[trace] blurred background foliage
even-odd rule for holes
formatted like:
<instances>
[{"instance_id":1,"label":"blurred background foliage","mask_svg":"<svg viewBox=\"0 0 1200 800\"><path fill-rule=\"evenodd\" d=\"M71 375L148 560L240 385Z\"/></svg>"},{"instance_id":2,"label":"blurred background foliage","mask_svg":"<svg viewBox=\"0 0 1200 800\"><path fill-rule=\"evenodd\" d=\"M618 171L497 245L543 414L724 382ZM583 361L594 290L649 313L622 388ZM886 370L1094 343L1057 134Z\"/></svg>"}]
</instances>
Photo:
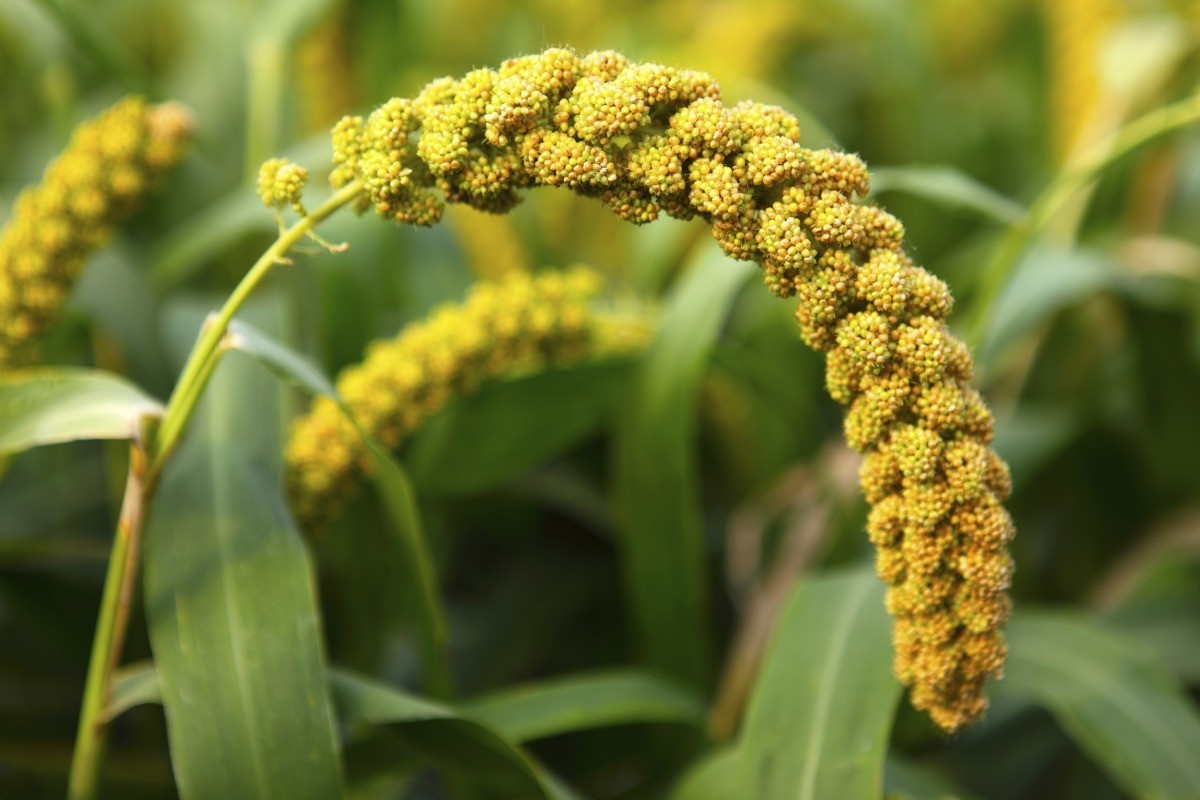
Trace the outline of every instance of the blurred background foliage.
<instances>
[{"instance_id":1,"label":"blurred background foliage","mask_svg":"<svg viewBox=\"0 0 1200 800\"><path fill-rule=\"evenodd\" d=\"M953 287L960 320L976 319L995 254L1040 192L1128 120L1196 92L1200 63L1200 4L1192 0L620 0L611 3L364 0L109 0L4 0L0 23L0 215L64 143L72 127L130 91L183 102L195 113L196 145L156 200L89 264L43 360L111 369L165 399L203 311L217 306L276 231L251 187L259 162L285 154L322 173L331 123L438 78L559 43L703 70L717 77L727 98L779 103L802 119L802 144L858 151L876 174L874 198L906 222L910 252ZM469 699L525 681L646 662L635 593L625 585L613 505L614 464L693 471L704 535L705 651L689 686L713 711L713 731L727 734L753 683L753 667L796 578L869 559L853 455L842 444L839 408L825 396L821 360L798 340L789 306L743 280L728 279L709 345L645 358L695 360L672 386L695 463L640 462L612 442L643 360L582 372L565 384L539 377L513 382L451 407L402 453L415 481L447 609L452 668L460 696ZM1084 184L1021 251L976 343L980 384L998 415L998 448L1013 466L1017 610L1052 606L1092 620L1169 681L1200 687L1200 133L1195 126L1141 148ZM699 222L627 226L600 205L559 192L537 192L503 218L454 207L436 229L401 229L344 213L324 227L325 238L352 243L345 255L304 257L272 278L257 307L264 324L330 374L361 358L365 344L464 294L471 282L511 272L587 262L609 275L612 293L678 306L684 277L712 270L715 249ZM65 781L101 584L125 468L123 446L79 443L32 451L8 462L0 487L0 796L58 797ZM1055 710L1058 695L1038 703L999 684L987 720L949 741L902 703L891 735L886 786L894 797L1061 798L1151 796ZM367 498L312 546L328 661L400 687L421 687L420 662L387 559L375 558L381 509ZM539 739L530 752L587 797L721 797L716 780L679 778L706 747L702 728L675 723L631 724ZM107 770L111 797L174 797L162 708L141 706L116 719ZM368 739L346 745L346 784L354 797L437 797L450 786L412 766L412 749ZM308 401L299 393L243 410L285 419ZM147 621L135 614L126 661L148 658ZM565 425L552 453L530 445L543 425Z\"/></svg>"}]
</instances>

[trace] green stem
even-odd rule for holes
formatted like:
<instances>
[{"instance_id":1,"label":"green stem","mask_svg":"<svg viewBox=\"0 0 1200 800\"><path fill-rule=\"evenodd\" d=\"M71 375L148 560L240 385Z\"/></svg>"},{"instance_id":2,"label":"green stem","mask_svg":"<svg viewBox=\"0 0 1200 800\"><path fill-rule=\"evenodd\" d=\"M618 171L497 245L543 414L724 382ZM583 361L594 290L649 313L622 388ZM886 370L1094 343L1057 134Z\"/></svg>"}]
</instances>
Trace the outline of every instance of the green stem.
<instances>
[{"instance_id":1,"label":"green stem","mask_svg":"<svg viewBox=\"0 0 1200 800\"><path fill-rule=\"evenodd\" d=\"M111 695L111 675L119 664L130 616L140 552L141 526L165 462L177 445L219 359L229 323L259 283L276 263L282 262L288 251L325 219L358 196L362 185L353 181L278 237L246 274L219 312L207 321L175 387L149 451L134 443L121 513L111 554L90 659L69 783L68 800L90 800L96 796L105 746L105 727L102 716Z\"/></svg>"},{"instance_id":2,"label":"green stem","mask_svg":"<svg viewBox=\"0 0 1200 800\"><path fill-rule=\"evenodd\" d=\"M127 628L137 568L143 517L150 489L146 482L147 454L136 442L131 449L131 457L125 493L106 578L89 664L76 741L69 778L68 797L72 800L86 800L95 796L99 778L99 768L105 749L104 725L101 717L110 699L111 675L119 661Z\"/></svg>"},{"instance_id":3,"label":"green stem","mask_svg":"<svg viewBox=\"0 0 1200 800\"><path fill-rule=\"evenodd\" d=\"M1105 142L1093 149L1074 167L1060 173L1035 200L1025 221L1008 232L997 247L984 272L966 324L967 342L977 349L984 340L996 301L1030 242L1045 230L1054 217L1075 194L1095 179L1107 168L1140 147L1164 135L1200 120L1200 92L1187 98L1149 113L1123 127Z\"/></svg>"},{"instance_id":4,"label":"green stem","mask_svg":"<svg viewBox=\"0 0 1200 800\"><path fill-rule=\"evenodd\" d=\"M227 331L230 322L249 296L275 264L281 262L293 246L304 238L321 222L337 210L355 199L361 190L361 184L356 181L341 189L320 206L282 233L257 261L235 289L217 315L208 320L196 345L193 349L168 403L156 442L151 474L156 475L177 444L207 382L206 372L210 374L213 365L208 362L218 355L219 346Z\"/></svg>"}]
</instances>

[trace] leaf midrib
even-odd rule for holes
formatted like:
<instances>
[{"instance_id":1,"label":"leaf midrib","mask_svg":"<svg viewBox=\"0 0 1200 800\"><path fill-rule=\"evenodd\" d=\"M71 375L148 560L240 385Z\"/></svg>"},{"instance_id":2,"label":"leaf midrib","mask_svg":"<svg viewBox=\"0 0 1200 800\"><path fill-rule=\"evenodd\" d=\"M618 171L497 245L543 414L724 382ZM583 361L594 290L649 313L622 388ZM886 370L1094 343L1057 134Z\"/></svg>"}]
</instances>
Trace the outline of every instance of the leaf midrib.
<instances>
[{"instance_id":1,"label":"leaf midrib","mask_svg":"<svg viewBox=\"0 0 1200 800\"><path fill-rule=\"evenodd\" d=\"M826 687L830 686L837 666L846 652L853 627L849 620L857 615L872 587L870 581L859 581L834 623L836 634L828 651L819 685ZM817 706L813 716L808 749L806 753L803 773L804 780L797 798L805 800L814 800L817 774L817 763L828 728L828 721L835 693L827 690L819 693Z\"/></svg>"},{"instance_id":2,"label":"leaf midrib","mask_svg":"<svg viewBox=\"0 0 1200 800\"><path fill-rule=\"evenodd\" d=\"M232 633L231 646L238 694L241 699L239 706L248 731L257 730L257 717L248 690L243 649L240 634L242 620L231 601L237 594L231 584L231 567L234 563L229 557L230 526L227 521L233 517L220 512L215 522L219 553L222 564L220 572L221 591L225 598L226 617ZM248 744L252 755L251 759L260 797L270 797L270 784L263 765L265 756L258 738L250 735ZM212 474L215 506L218 510L230 507L228 489L221 477L216 458L208 458Z\"/></svg>"}]
</instances>

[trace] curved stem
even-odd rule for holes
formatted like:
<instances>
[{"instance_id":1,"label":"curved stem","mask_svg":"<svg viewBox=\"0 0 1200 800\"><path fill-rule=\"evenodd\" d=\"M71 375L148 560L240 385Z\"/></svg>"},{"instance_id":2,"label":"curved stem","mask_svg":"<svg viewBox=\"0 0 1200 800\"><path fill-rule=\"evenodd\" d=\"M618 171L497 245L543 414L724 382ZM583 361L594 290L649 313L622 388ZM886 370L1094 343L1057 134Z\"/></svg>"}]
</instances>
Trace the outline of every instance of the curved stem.
<instances>
[{"instance_id":1,"label":"curved stem","mask_svg":"<svg viewBox=\"0 0 1200 800\"><path fill-rule=\"evenodd\" d=\"M281 262L292 247L307 236L320 222L357 197L362 188L360 182L356 181L341 189L320 206L282 233L250 269L218 313L205 324L199 340L190 355L168 403L155 445L151 474L156 475L177 444L207 381L204 372L212 370L210 359L214 358L231 320L253 291L275 264Z\"/></svg>"},{"instance_id":2,"label":"curved stem","mask_svg":"<svg viewBox=\"0 0 1200 800\"><path fill-rule=\"evenodd\" d=\"M319 207L282 233L245 275L219 312L207 321L175 387L150 448L134 443L120 517L107 571L86 681L79 726L69 779L68 800L89 800L96 796L105 746L103 713L111 695L111 676L119 663L128 626L138 567L143 520L164 464L177 445L219 359L229 323L273 265L281 262L292 247L311 233L315 226L358 196L362 185L356 181L338 191Z\"/></svg>"},{"instance_id":3,"label":"curved stem","mask_svg":"<svg viewBox=\"0 0 1200 800\"><path fill-rule=\"evenodd\" d=\"M1060 173L1035 200L1025 221L1009 231L999 244L983 273L981 286L975 299L966 326L967 342L976 349L983 341L996 301L1030 242L1044 230L1062 208L1079 190L1098 177L1105 169L1135 150L1159 137L1200 120L1200 92L1188 98L1148 113L1120 129L1110 138L1092 150L1074 167Z\"/></svg>"}]
</instances>

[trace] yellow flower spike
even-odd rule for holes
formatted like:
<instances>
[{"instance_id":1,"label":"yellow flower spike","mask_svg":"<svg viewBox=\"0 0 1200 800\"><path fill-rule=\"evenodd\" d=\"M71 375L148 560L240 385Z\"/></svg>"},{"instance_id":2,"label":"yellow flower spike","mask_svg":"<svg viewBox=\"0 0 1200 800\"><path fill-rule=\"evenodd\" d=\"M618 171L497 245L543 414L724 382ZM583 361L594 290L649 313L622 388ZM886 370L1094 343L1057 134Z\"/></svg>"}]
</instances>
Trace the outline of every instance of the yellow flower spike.
<instances>
[{"instance_id":1,"label":"yellow flower spike","mask_svg":"<svg viewBox=\"0 0 1200 800\"><path fill-rule=\"evenodd\" d=\"M24 190L14 203L10 219L0 232L0 368L28 359L34 338L50 327L89 255L111 238L117 226L133 213L144 194L179 160L191 129L189 114L178 104L151 106L139 97L128 97L76 128L67 147L46 169L41 184Z\"/></svg>"},{"instance_id":2,"label":"yellow flower spike","mask_svg":"<svg viewBox=\"0 0 1200 800\"><path fill-rule=\"evenodd\" d=\"M835 400L847 406L846 438L864 457L860 484L874 507L868 525L895 622L896 673L912 689L912 701L949 731L969 723L986 709L983 687L1002 667L1010 563L1003 554L1014 528L1000 503L1012 489L1008 469L989 447L995 423L978 393L968 385L973 370L970 352L945 326L953 303L947 286L903 254L904 226L892 214L860 202L870 188L867 167L857 155L802 147L797 119L780 108L747 101L727 107L710 75L651 64L636 64L611 50L581 56L556 48L453 79L434 80L414 101L391 100L367 121L349 116L334 128L335 186L362 179L366 201L384 218L423 225L437 221L443 200L497 213L513 207L522 188L558 185L600 200L623 219L642 224L664 214L680 219L703 218L727 255L757 262L772 293L799 300L796 316L804 341L826 353L826 387ZM363 367L375 389L362 391L364 408L396 444L458 389L521 364L536 367L548 340L572 354L604 327L582 310L547 312L537 278L478 288L468 302L486 346L473 334L471 348L430 358L442 324L374 350ZM319 405L295 435L293 462L302 499L311 484L333 498L347 479L322 473L320 437L344 437L340 456L358 447L335 413ZM411 384L414 400L390 411L392 397ZM325 503L301 499L310 514ZM459 378L449 389L443 382L451 372Z\"/></svg>"},{"instance_id":3,"label":"yellow flower spike","mask_svg":"<svg viewBox=\"0 0 1200 800\"><path fill-rule=\"evenodd\" d=\"M469 393L486 381L498 377L627 352L644 346L651 332L644 314L632 319L595 311L590 304L600 287L599 277L590 269L579 267L535 276L515 272L495 282L477 285L463 304L443 306L393 339L371 343L364 361L343 371L336 384L340 396L362 427L387 447L395 448L455 397ZM295 424L287 445L288 488L296 514L308 528L320 527L352 493L364 469L365 449L358 432L332 400L318 398L310 412Z\"/></svg>"}]
</instances>

